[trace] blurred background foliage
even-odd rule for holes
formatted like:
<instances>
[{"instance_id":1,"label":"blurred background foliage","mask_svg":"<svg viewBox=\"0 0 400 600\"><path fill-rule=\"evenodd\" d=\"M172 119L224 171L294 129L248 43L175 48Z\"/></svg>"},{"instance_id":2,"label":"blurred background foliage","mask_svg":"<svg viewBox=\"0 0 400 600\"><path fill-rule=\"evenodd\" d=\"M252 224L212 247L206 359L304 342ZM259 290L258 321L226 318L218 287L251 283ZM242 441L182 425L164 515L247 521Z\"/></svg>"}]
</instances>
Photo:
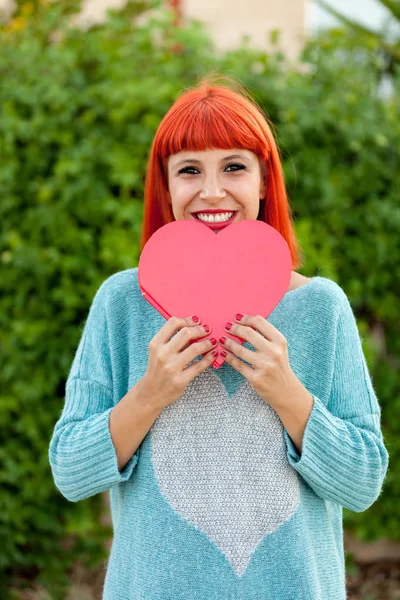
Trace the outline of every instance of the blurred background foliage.
<instances>
[{"instance_id":1,"label":"blurred background foliage","mask_svg":"<svg viewBox=\"0 0 400 600\"><path fill-rule=\"evenodd\" d=\"M336 18L339 23L345 28L341 30L351 42L360 48L368 52L372 51L381 55L384 60L381 63L383 72L387 72L393 74L400 63L400 0L374 0L385 9L388 16L383 26L377 29L369 27L364 24L360 21L346 16L336 9L325 0L316 0L316 3Z\"/></svg>"},{"instance_id":2,"label":"blurred background foliage","mask_svg":"<svg viewBox=\"0 0 400 600\"><path fill-rule=\"evenodd\" d=\"M69 503L58 493L52 481L47 452L52 431L63 405L65 383L95 291L109 275L138 264L144 176L150 145L160 120L180 93L210 70L235 77L244 83L271 120L281 151L298 235L305 257L302 273L308 276L321 275L336 280L348 295L357 318L365 352L382 410L382 427L390 458L389 472L380 499L365 513L344 512L346 529L360 540L399 539L398 500L400 493L400 359L399 302L400 289L399 202L400 176L399 70L395 64L391 70L392 94L382 96L378 82L385 59L376 48L367 48L362 38L334 30L308 42L298 65L288 64L279 49L279 33L273 33L277 51L269 54L252 48L245 38L240 49L218 53L200 22L190 22L181 28L174 27L174 16L158 2L132 2L119 12L109 12L107 21L87 29L74 25L73 14L78 10L80 2L41 2L20 3L11 20L0 27L0 337L0 488L0 598L19 598L12 590L34 581L46 587L52 599L64 599L72 566L78 559L90 568L106 560L105 541L110 538L112 528L101 521L104 505L99 495L79 503Z\"/></svg>"}]
</instances>

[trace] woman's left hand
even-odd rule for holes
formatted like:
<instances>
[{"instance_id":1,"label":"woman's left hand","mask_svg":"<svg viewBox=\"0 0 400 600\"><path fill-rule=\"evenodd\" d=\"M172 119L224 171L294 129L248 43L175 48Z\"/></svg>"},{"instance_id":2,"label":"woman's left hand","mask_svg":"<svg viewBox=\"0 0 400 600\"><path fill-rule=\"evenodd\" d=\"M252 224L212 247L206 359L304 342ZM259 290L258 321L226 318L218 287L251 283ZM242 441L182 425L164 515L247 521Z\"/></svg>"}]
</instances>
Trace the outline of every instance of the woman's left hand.
<instances>
[{"instance_id":1,"label":"woman's left hand","mask_svg":"<svg viewBox=\"0 0 400 600\"><path fill-rule=\"evenodd\" d=\"M227 354L224 358L228 363L245 377L253 388L262 399L274 408L278 406L282 408L289 404L293 403L294 396L300 388L304 387L291 369L289 362L286 338L271 324L261 316L252 316L244 315L238 322L230 324L226 328L230 333L248 342L254 347L255 351L246 348L237 342L226 337L225 343L220 342ZM245 364L242 360L249 364Z\"/></svg>"}]
</instances>

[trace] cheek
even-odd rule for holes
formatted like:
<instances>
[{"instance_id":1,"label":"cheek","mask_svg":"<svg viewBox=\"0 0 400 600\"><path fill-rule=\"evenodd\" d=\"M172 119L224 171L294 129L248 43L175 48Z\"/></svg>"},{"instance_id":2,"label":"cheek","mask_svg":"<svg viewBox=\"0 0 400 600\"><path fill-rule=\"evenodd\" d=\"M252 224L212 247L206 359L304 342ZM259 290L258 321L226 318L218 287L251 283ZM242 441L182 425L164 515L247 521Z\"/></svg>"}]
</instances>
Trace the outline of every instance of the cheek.
<instances>
[{"instance_id":1,"label":"cheek","mask_svg":"<svg viewBox=\"0 0 400 600\"><path fill-rule=\"evenodd\" d=\"M170 191L172 206L175 217L181 215L185 210L191 199L190 189L189 191L188 187L190 186L180 185L171 186Z\"/></svg>"},{"instance_id":2,"label":"cheek","mask_svg":"<svg viewBox=\"0 0 400 600\"><path fill-rule=\"evenodd\" d=\"M248 205L252 204L253 200L259 200L259 183L251 180L243 180L241 181L237 181L234 187L235 194L244 204Z\"/></svg>"},{"instance_id":3,"label":"cheek","mask_svg":"<svg viewBox=\"0 0 400 600\"><path fill-rule=\"evenodd\" d=\"M257 219L259 211L260 202L259 189L259 182L251 181L247 181L238 186L236 192L237 196L236 196L243 206L248 218Z\"/></svg>"}]
</instances>

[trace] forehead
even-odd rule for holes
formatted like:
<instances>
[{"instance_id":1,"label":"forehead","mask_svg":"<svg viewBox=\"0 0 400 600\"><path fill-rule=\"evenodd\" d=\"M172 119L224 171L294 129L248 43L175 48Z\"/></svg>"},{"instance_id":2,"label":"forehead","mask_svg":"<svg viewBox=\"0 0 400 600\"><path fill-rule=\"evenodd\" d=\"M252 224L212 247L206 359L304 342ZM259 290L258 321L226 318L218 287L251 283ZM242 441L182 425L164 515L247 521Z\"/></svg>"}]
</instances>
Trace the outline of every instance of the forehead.
<instances>
[{"instance_id":1,"label":"forehead","mask_svg":"<svg viewBox=\"0 0 400 600\"><path fill-rule=\"evenodd\" d=\"M239 148L230 148L228 149L210 149L203 151L199 151L183 150L168 157L168 163L170 166L174 166L180 162L188 160L202 162L210 160L220 161L229 158L241 158L248 161L257 160L257 156L251 151Z\"/></svg>"}]
</instances>

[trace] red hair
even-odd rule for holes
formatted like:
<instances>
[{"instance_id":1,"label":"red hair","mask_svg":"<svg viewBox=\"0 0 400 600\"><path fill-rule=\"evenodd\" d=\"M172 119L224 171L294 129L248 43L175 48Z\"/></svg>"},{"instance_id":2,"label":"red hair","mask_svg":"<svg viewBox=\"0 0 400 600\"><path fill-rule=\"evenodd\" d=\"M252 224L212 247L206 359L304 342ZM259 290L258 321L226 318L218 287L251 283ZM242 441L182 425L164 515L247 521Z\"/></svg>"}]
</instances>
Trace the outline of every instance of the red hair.
<instances>
[{"instance_id":1,"label":"red hair","mask_svg":"<svg viewBox=\"0 0 400 600\"><path fill-rule=\"evenodd\" d=\"M283 172L278 150L267 118L243 86L230 78L216 75L218 80L222 79L233 85L235 89L211 82L208 75L195 87L190 88L176 100L162 120L154 137L148 161L144 193L144 215L142 231L141 249L156 230L166 224L175 220L168 197L168 179L167 160L169 156L184 150L203 151L209 149L225 149L238 148L250 150L258 156L263 167L266 184L266 197L260 201L260 209L258 218L276 229L286 241L290 249L293 270L302 266L302 252L296 238L292 222L292 214L286 191Z\"/></svg>"}]
</instances>

